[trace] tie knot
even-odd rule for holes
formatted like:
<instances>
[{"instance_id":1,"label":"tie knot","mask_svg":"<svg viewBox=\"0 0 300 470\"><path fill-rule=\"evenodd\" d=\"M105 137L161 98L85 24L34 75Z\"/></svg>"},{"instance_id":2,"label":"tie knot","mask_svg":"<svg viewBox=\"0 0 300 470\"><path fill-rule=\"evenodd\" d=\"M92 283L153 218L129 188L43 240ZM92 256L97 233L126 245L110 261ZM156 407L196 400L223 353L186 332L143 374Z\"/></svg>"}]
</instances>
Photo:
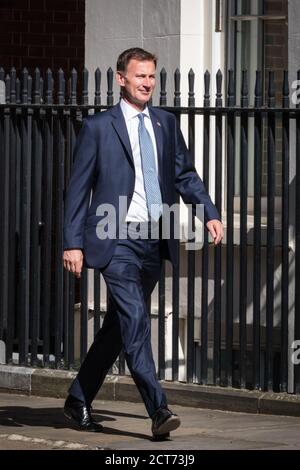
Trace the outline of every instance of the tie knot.
<instances>
[{"instance_id":1,"label":"tie knot","mask_svg":"<svg viewBox=\"0 0 300 470\"><path fill-rule=\"evenodd\" d=\"M139 113L138 116L139 120L141 125L144 126L144 120L145 114L143 113Z\"/></svg>"}]
</instances>

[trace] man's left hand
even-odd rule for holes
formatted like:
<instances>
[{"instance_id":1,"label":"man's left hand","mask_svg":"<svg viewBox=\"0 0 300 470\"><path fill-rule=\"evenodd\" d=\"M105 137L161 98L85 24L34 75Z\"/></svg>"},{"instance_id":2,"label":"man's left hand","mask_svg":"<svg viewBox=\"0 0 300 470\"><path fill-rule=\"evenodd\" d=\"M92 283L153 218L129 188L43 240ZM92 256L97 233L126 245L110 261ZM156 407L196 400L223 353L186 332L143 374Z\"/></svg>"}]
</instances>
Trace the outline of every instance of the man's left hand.
<instances>
[{"instance_id":1,"label":"man's left hand","mask_svg":"<svg viewBox=\"0 0 300 470\"><path fill-rule=\"evenodd\" d=\"M207 228L214 241L214 245L216 245L220 243L224 235L223 226L222 222L216 219L215 219L208 221L206 225Z\"/></svg>"}]
</instances>

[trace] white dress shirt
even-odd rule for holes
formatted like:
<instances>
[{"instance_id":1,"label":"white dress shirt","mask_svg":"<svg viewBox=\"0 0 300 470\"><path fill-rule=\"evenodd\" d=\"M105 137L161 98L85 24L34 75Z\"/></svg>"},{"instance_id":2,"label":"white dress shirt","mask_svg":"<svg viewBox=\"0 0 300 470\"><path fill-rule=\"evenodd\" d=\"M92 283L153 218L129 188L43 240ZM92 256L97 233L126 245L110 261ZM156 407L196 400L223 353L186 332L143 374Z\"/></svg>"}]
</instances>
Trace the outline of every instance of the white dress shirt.
<instances>
[{"instance_id":1,"label":"white dress shirt","mask_svg":"<svg viewBox=\"0 0 300 470\"><path fill-rule=\"evenodd\" d=\"M135 222L145 222L150 220L147 207L142 167L138 131L139 120L137 116L141 113L121 98L120 104L122 112L124 116L128 133L132 151L135 169L135 183L133 196L130 204L126 218L126 222L134 221ZM158 166L156 141L148 107L143 110L145 126L149 133L152 141L155 156L156 172L158 176Z\"/></svg>"}]
</instances>

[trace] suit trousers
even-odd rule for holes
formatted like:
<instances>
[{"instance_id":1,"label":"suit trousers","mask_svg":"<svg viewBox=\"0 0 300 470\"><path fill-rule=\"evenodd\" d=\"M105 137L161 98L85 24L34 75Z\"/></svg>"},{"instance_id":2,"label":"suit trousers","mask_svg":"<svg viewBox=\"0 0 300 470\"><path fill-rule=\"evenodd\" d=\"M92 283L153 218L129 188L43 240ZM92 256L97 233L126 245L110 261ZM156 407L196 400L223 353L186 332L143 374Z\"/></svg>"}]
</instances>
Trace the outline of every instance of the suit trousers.
<instances>
[{"instance_id":1,"label":"suit trousers","mask_svg":"<svg viewBox=\"0 0 300 470\"><path fill-rule=\"evenodd\" d=\"M101 271L107 285L110 297L110 307L105 316L102 327L97 334L77 375L68 392L83 401L89 406L103 383L106 375L122 349L129 369L145 404L148 413L150 418L158 408L167 406L166 397L157 379L151 344L150 318L146 304L159 278L161 267L161 245L159 239L119 239L114 254L110 262Z\"/></svg>"}]
</instances>

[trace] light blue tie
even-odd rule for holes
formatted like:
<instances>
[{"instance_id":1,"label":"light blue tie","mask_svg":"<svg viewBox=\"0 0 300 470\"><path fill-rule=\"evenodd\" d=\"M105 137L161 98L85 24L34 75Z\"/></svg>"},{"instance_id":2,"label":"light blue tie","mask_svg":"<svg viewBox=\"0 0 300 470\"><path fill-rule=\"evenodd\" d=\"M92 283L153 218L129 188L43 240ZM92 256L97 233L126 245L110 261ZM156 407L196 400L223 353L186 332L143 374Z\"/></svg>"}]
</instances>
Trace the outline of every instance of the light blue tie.
<instances>
[{"instance_id":1,"label":"light blue tie","mask_svg":"<svg viewBox=\"0 0 300 470\"><path fill-rule=\"evenodd\" d=\"M162 213L162 200L155 164L155 157L153 145L150 135L145 126L144 119L144 113L138 114L139 122L138 130L142 167L147 206L150 216L154 221L158 221Z\"/></svg>"}]
</instances>

